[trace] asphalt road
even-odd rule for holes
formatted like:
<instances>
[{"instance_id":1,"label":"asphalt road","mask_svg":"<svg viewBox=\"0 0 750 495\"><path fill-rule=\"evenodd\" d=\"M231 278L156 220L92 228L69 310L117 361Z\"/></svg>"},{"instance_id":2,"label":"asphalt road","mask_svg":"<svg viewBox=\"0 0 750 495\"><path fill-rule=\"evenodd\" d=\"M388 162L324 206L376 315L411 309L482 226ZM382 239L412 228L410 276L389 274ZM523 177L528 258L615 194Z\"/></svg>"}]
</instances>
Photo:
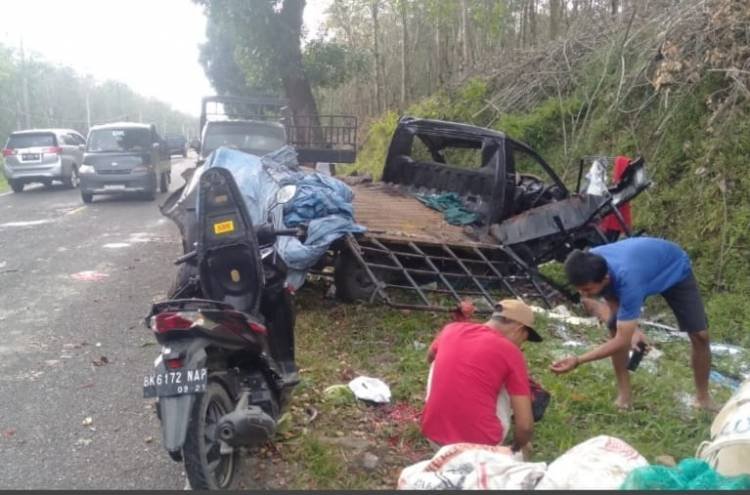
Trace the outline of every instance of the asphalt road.
<instances>
[{"instance_id":1,"label":"asphalt road","mask_svg":"<svg viewBox=\"0 0 750 495\"><path fill-rule=\"evenodd\" d=\"M98 196L91 205L83 205L78 190L67 190L57 186L51 189L35 188L0 196L0 489L181 489L186 485L182 465L170 460L161 446L161 432L150 401L142 399L142 376L151 369L159 348L142 322L153 301L163 298L177 269L171 262L180 254L179 234L175 225L159 214L158 206L167 196L160 193L155 201ZM179 174L192 160L173 159L173 189L182 183Z\"/></svg>"}]
</instances>

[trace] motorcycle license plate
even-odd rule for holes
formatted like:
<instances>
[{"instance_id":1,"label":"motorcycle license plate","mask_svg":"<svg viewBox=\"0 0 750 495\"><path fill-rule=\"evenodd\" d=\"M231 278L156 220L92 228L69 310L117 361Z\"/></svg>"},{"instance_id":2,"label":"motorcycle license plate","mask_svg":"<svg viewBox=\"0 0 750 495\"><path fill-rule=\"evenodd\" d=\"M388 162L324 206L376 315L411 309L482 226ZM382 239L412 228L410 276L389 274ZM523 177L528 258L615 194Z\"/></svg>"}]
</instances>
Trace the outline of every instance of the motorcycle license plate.
<instances>
[{"instance_id":1,"label":"motorcycle license plate","mask_svg":"<svg viewBox=\"0 0 750 495\"><path fill-rule=\"evenodd\" d=\"M144 398L148 398L201 393L206 390L207 382L207 368L200 368L198 369L188 369L172 370L157 374L145 375L143 383L143 394Z\"/></svg>"}]
</instances>

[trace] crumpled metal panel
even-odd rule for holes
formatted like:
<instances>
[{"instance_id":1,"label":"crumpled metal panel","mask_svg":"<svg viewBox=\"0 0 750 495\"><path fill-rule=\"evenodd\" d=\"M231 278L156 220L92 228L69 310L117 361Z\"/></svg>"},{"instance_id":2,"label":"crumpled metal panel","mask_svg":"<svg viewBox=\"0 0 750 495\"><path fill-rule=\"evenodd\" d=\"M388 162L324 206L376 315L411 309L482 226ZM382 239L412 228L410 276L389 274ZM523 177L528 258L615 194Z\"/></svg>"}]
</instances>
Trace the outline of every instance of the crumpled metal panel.
<instances>
[{"instance_id":1,"label":"crumpled metal panel","mask_svg":"<svg viewBox=\"0 0 750 495\"><path fill-rule=\"evenodd\" d=\"M607 200L604 196L584 195L578 195L529 210L506 220L501 224L493 224L490 229L491 234L501 243L508 246L561 233L560 227L554 218L558 217L563 227L567 231L579 229L587 224Z\"/></svg>"}]
</instances>

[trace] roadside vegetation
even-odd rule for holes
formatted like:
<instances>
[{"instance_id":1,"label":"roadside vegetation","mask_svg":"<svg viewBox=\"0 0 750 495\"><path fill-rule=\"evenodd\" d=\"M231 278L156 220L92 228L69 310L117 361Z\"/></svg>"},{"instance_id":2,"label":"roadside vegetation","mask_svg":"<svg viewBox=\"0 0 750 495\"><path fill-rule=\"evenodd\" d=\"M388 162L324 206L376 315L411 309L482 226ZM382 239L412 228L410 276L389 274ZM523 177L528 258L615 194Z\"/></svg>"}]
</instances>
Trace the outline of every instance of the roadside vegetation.
<instances>
[{"instance_id":1,"label":"roadside vegetation","mask_svg":"<svg viewBox=\"0 0 750 495\"><path fill-rule=\"evenodd\" d=\"M400 114L468 122L501 130L537 149L573 189L580 157L587 155L643 155L654 186L634 201L634 223L647 234L672 239L684 246L691 256L706 301L713 341L740 345L746 350L734 359L716 353L713 367L722 373L739 377L748 364L750 272L747 262L750 184L745 163L750 147L747 58L741 27L750 14L742 1L718 0L706 3L687 1L672 10L661 4L657 10L624 15L595 32L587 27L570 28L567 38L506 60L494 69L455 79L425 96L412 99L371 119L357 163L344 172L369 173L379 178L390 138ZM321 297L325 287L300 293L297 346L303 381L294 401L291 424L273 458L285 468L287 485L323 488L368 488L393 487L402 468L432 454L419 432L416 414L421 408L427 371L425 348L449 316L391 310L387 308L338 305ZM628 412L616 411L613 373L609 361L600 361L559 378L546 370L552 361L570 352L580 353L606 337L602 327L578 328L543 319L539 326L548 338L542 345L525 345L531 373L552 393L553 401L535 433L533 460L550 461L574 445L598 434L614 435L628 441L652 463L694 456L698 444L707 437L712 415L693 410L688 403L693 389L688 343L659 330L647 331L655 350L633 375L634 409ZM390 406L372 407L348 398L327 401L324 389L364 373L389 382L395 398ZM674 325L670 311L658 300L647 305L647 317ZM719 405L729 397L730 390L712 381L712 390ZM380 461L373 471L365 467L364 453L376 455ZM308 425L306 409L312 407L321 414ZM559 276L559 265L543 269ZM357 81L346 89L357 95Z\"/></svg>"},{"instance_id":2,"label":"roadside vegetation","mask_svg":"<svg viewBox=\"0 0 750 495\"><path fill-rule=\"evenodd\" d=\"M633 202L634 229L679 242L690 255L707 304L712 334L718 340L750 347L750 311L746 302L750 296L750 266L747 262L750 243L750 181L745 162L750 149L750 104L748 91L747 50L741 37L742 27L750 18L750 11L742 1L716 0L703 9L703 2L683 2L673 10L661 8L650 20L638 18L638 24L616 23L608 33L574 32L563 42L550 44L545 52L531 52L527 58L509 64L490 77L475 77L453 88L445 89L410 105L402 114L468 122L497 129L531 145L548 161L571 189L575 188L579 159L588 155L643 155L653 186ZM387 112L371 124L357 163L349 170L380 176L390 136L398 119L397 112Z\"/></svg>"},{"instance_id":3,"label":"roadside vegetation","mask_svg":"<svg viewBox=\"0 0 750 495\"><path fill-rule=\"evenodd\" d=\"M393 488L403 467L431 457L432 451L420 434L418 415L422 407L427 374L426 348L450 315L393 310L382 306L346 305L324 298L327 282L317 281L303 289L298 296L297 353L302 379L291 405L290 417L278 437L276 449L264 449L256 461L257 481L270 488L290 487L368 489ZM613 404L615 397L614 377L608 360L585 366L566 376L557 376L547 370L550 363L570 351L582 352L584 348L565 347L566 338L593 346L604 338L605 331L602 327L578 328L568 325L562 330L557 322L541 317L537 326L547 339L544 343L524 345L531 373L553 396L544 418L536 425L533 460L549 462L574 445L599 434L614 435L629 442L652 463L664 455L679 459L693 456L700 441L707 438L711 415L694 410L687 402L693 389L687 341L671 340L659 330L648 334L661 356L647 358L632 376L634 391L634 410L619 412ZM374 376L388 383L393 394L391 405L369 406L346 393L329 395L324 391L332 385L345 384L358 375ZM719 403L727 399L730 391L711 385ZM378 457L374 467L365 459Z\"/></svg>"}]
</instances>

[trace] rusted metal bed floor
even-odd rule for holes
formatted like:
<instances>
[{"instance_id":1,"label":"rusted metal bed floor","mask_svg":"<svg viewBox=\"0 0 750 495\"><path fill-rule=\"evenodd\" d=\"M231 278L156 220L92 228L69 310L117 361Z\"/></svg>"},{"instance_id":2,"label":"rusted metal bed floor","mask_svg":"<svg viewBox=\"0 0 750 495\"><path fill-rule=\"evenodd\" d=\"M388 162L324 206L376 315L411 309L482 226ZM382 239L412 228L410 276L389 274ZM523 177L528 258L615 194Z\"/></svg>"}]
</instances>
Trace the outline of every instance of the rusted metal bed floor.
<instances>
[{"instance_id":1,"label":"rusted metal bed floor","mask_svg":"<svg viewBox=\"0 0 750 495\"><path fill-rule=\"evenodd\" d=\"M368 183L351 186L354 193L354 215L356 222L366 227L369 233L385 238L396 240L409 240L425 242L468 245L477 245L481 244L471 238L464 232L463 227L449 224L444 220L442 213L428 207L415 198L401 191L396 187L382 183Z\"/></svg>"}]
</instances>

